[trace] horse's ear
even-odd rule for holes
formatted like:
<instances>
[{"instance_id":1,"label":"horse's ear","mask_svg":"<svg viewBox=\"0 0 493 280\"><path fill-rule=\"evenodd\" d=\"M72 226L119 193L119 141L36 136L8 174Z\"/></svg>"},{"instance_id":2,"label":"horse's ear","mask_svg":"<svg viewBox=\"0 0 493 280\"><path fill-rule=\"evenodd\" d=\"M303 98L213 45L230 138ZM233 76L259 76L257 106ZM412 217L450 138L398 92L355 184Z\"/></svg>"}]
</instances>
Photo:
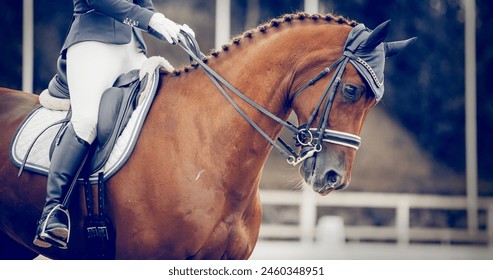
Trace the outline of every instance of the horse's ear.
<instances>
[{"instance_id":1,"label":"horse's ear","mask_svg":"<svg viewBox=\"0 0 493 280\"><path fill-rule=\"evenodd\" d=\"M392 42L388 42L384 43L385 54L386 58L390 58L391 56L395 55L408 46L414 43L417 39L417 37L414 37L409 39L400 41Z\"/></svg>"},{"instance_id":2,"label":"horse's ear","mask_svg":"<svg viewBox=\"0 0 493 280\"><path fill-rule=\"evenodd\" d=\"M385 40L386 37L388 33L390 25L390 20L387 20L379 25L374 29L366 40L361 46L363 48L368 50L372 50Z\"/></svg>"}]
</instances>

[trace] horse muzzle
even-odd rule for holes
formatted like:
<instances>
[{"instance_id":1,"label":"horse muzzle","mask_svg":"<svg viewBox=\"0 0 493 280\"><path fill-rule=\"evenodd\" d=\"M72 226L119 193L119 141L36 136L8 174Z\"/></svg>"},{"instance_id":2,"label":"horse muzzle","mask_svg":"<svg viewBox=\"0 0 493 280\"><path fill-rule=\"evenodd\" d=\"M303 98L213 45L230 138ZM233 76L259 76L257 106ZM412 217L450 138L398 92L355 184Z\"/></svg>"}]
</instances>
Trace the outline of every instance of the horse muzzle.
<instances>
[{"instance_id":1,"label":"horse muzzle","mask_svg":"<svg viewBox=\"0 0 493 280\"><path fill-rule=\"evenodd\" d=\"M300 173L306 183L312 187L315 192L323 196L327 195L334 190L343 190L348 186L349 182L345 168L340 164L323 164L327 161L318 159L319 154L306 159L302 164L300 168ZM328 159L329 163L330 159Z\"/></svg>"}]
</instances>

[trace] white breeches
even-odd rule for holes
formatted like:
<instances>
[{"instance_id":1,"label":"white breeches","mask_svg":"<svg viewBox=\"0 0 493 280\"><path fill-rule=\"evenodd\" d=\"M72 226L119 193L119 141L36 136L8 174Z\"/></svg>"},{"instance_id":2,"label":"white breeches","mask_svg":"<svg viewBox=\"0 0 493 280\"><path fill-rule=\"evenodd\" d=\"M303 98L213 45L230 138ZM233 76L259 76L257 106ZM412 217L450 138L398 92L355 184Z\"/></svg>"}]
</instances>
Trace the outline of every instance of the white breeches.
<instances>
[{"instance_id":1,"label":"white breeches","mask_svg":"<svg viewBox=\"0 0 493 280\"><path fill-rule=\"evenodd\" d=\"M67 51L67 80L70 93L72 113L71 121L78 137L91 144L95 139L100 100L104 91L111 86L119 75L134 69L140 69L147 56L138 48L133 37L129 44L121 45L107 44L93 41L81 42L69 47Z\"/></svg>"}]
</instances>

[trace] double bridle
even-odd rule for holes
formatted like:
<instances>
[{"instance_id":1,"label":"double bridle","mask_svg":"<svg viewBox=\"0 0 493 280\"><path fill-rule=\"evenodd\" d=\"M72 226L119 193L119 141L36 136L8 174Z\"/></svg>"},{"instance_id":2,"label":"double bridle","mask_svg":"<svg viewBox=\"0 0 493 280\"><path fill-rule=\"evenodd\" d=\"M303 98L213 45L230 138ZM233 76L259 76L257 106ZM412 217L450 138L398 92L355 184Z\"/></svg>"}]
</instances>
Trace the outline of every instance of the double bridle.
<instances>
[{"instance_id":1,"label":"double bridle","mask_svg":"<svg viewBox=\"0 0 493 280\"><path fill-rule=\"evenodd\" d=\"M239 114L277 150L287 159L288 163L294 166L322 151L322 143L326 142L343 146L358 150L361 143L361 138L354 134L327 129L330 114L335 95L341 82L341 78L350 59L353 59L349 53L345 53L331 65L323 70L316 76L304 85L294 94L290 101L291 105L295 99L307 89L335 69L335 73L323 92L312 115L307 123L298 127L287 121L281 119L253 101L238 90L202 61L203 56L194 37L182 31L178 45L190 56L190 60L198 63L223 95ZM280 137L277 139L281 145L269 136L244 112L225 90L224 87L228 88L231 92L256 109L294 133L295 145L302 147L299 153L288 144ZM311 127L320 111L322 117L316 128Z\"/></svg>"}]
</instances>

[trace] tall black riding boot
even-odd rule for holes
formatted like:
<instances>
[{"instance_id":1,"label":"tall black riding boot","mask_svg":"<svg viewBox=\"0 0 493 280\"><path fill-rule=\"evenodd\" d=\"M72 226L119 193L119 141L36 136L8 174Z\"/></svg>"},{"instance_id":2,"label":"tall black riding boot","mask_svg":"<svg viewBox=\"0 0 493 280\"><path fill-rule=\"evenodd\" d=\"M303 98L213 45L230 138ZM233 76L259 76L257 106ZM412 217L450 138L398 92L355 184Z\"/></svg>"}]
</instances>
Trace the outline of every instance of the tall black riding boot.
<instances>
[{"instance_id":1,"label":"tall black riding boot","mask_svg":"<svg viewBox=\"0 0 493 280\"><path fill-rule=\"evenodd\" d=\"M35 238L33 242L36 246L47 248L53 245L66 250L69 234L69 218L68 211L62 207L62 202L69 189L73 182L79 174L85 162L90 146L87 142L79 138L76 134L71 123L69 123L59 143L55 148L52 157L47 182L47 193L45 205L38 224Z\"/></svg>"}]
</instances>

